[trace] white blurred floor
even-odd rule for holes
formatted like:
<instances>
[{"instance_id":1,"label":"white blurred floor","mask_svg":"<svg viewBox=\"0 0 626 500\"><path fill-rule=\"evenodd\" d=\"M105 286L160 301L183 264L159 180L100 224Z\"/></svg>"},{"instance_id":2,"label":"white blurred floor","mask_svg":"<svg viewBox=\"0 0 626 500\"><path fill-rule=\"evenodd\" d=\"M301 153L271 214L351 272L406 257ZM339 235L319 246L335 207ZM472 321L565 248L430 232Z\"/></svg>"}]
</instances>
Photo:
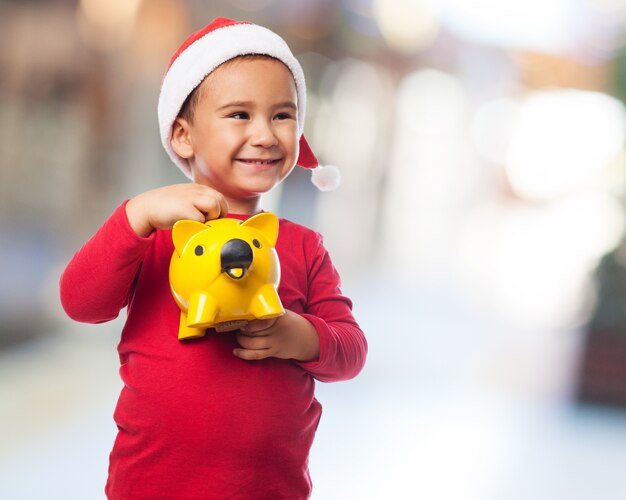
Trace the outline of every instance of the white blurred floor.
<instances>
[{"instance_id":1,"label":"white blurred floor","mask_svg":"<svg viewBox=\"0 0 626 500\"><path fill-rule=\"evenodd\" d=\"M623 500L626 496L626 416L623 412L578 407L567 402L568 383L577 346L576 336L516 336L485 319L474 316L445 292L430 289L424 294L382 285L371 288L355 285L347 292L355 298L355 311L369 338L370 354L366 369L355 381L318 386L318 396L325 409L310 460L315 500L347 499L512 500ZM108 455L115 431L112 415L120 383L117 375L116 334L120 321L108 325L88 326L67 323L63 331L19 348L0 352L0 498L14 500L85 500L102 498Z\"/></svg>"}]
</instances>

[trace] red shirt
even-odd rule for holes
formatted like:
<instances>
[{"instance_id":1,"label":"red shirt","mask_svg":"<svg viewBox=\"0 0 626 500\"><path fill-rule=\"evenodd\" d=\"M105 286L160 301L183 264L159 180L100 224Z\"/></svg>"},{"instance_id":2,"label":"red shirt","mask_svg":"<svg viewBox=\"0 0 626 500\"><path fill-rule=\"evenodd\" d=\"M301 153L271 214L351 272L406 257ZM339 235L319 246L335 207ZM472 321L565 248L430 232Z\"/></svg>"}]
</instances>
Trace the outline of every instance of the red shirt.
<instances>
[{"instance_id":1,"label":"red shirt","mask_svg":"<svg viewBox=\"0 0 626 500\"><path fill-rule=\"evenodd\" d=\"M314 395L314 379L327 382L352 378L363 368L367 350L366 340L351 312L351 301L340 292L340 280L318 233L282 218L276 248L281 264L280 298L285 308L305 316L316 328L320 343L320 360L308 364L274 358L251 362L239 359L231 353L236 344L233 332L218 334L209 329L205 338L182 342L177 337L180 312L170 293L168 277L169 261L174 250L170 231L155 231L147 238L138 237L127 221L124 202L73 258L62 275L60 286L62 304L70 318L95 324L113 319L127 306L127 318L118 348L121 363L120 374L124 384L114 415L119 431L111 454L106 494L111 499L251 499L308 498L312 489L308 471L308 455L322 411Z\"/></svg>"}]
</instances>

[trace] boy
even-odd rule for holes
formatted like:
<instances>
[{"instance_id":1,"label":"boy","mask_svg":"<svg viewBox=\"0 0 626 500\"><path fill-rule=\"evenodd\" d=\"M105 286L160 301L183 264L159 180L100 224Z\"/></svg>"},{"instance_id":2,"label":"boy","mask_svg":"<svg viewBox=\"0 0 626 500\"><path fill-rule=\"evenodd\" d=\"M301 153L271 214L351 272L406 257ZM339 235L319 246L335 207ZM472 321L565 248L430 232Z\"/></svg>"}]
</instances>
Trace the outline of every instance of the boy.
<instances>
[{"instance_id":1,"label":"boy","mask_svg":"<svg viewBox=\"0 0 626 500\"><path fill-rule=\"evenodd\" d=\"M317 163L302 134L305 109L305 84L300 66L281 37L260 26L218 18L184 42L171 61L163 81L159 103L159 121L163 144L172 159L194 182L151 190L123 203L69 263L61 279L61 299L67 314L76 320L95 323L114 319L126 305L127 317L118 348L121 363L120 374L124 384L114 415L119 431L111 454L106 493L110 499L216 499L231 498L250 499L309 498L311 490L307 458L321 414L321 406L314 397L314 380L334 381L352 378L362 369L367 349L365 338L351 312L351 301L341 294L339 278L317 233L281 218L277 250L281 265L279 295L287 313L276 319L251 321L232 331L208 330L204 338L182 342L177 339L179 310L169 291L168 269L173 247L170 228L178 219L208 220L226 215L242 220L261 211L261 195L280 183L297 164L312 169Z\"/></svg>"}]
</instances>

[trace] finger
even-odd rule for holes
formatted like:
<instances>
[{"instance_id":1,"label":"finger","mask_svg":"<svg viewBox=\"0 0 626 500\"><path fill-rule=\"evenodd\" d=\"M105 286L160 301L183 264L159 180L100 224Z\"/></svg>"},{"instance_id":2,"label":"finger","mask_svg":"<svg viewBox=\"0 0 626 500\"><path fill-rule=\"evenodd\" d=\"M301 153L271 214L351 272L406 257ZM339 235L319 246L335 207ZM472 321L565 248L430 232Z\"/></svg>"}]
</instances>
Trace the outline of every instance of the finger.
<instances>
[{"instance_id":1,"label":"finger","mask_svg":"<svg viewBox=\"0 0 626 500\"><path fill-rule=\"evenodd\" d=\"M190 209L187 213L182 216L178 218L178 220L182 219L193 220L202 223L206 222L206 213L201 210L195 207L193 207L197 209L194 210Z\"/></svg>"},{"instance_id":2,"label":"finger","mask_svg":"<svg viewBox=\"0 0 626 500\"><path fill-rule=\"evenodd\" d=\"M206 189L202 191L201 195L197 202L197 208L205 214L206 220L211 220L226 216L229 210L228 203L222 194L210 188L204 186Z\"/></svg>"},{"instance_id":3,"label":"finger","mask_svg":"<svg viewBox=\"0 0 626 500\"><path fill-rule=\"evenodd\" d=\"M198 203L196 207L202 214L203 218L203 222L219 218L226 215L226 212L224 212L220 204L217 200L207 201L209 200L203 200Z\"/></svg>"},{"instance_id":4,"label":"finger","mask_svg":"<svg viewBox=\"0 0 626 500\"><path fill-rule=\"evenodd\" d=\"M252 361L265 359L271 356L270 350L268 349L255 350L239 348L235 348L232 353L237 357L244 360Z\"/></svg>"},{"instance_id":5,"label":"finger","mask_svg":"<svg viewBox=\"0 0 626 500\"><path fill-rule=\"evenodd\" d=\"M268 340L268 336L252 336L241 333L237 333L236 336L237 343L243 348L247 349L258 350L265 349L269 348Z\"/></svg>"},{"instance_id":6,"label":"finger","mask_svg":"<svg viewBox=\"0 0 626 500\"><path fill-rule=\"evenodd\" d=\"M217 219L224 216L228 213L222 207L222 205L216 199L209 207L205 212L206 221L211 220Z\"/></svg>"}]
</instances>

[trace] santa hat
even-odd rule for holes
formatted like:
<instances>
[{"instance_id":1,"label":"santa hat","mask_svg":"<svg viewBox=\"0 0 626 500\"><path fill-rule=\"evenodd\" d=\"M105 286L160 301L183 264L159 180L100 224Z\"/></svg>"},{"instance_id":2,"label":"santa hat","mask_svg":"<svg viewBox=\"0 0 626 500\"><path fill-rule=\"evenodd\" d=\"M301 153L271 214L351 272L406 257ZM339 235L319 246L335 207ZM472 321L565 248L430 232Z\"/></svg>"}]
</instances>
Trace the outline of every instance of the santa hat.
<instances>
[{"instance_id":1,"label":"santa hat","mask_svg":"<svg viewBox=\"0 0 626 500\"><path fill-rule=\"evenodd\" d=\"M194 33L184 42L171 59L162 83L158 105L158 113L161 141L171 159L183 172L187 177L191 178L191 169L187 160L177 155L170 143L172 126L189 94L203 81L205 77L223 63L238 56L255 54L271 56L283 62L290 70L295 81L298 103L298 129L300 150L297 165L312 170L312 183L321 190L334 190L340 181L338 168L331 166L321 167L303 134L306 105L306 88L303 70L284 40L272 31L259 25L222 18L218 18L202 29Z\"/></svg>"}]
</instances>

